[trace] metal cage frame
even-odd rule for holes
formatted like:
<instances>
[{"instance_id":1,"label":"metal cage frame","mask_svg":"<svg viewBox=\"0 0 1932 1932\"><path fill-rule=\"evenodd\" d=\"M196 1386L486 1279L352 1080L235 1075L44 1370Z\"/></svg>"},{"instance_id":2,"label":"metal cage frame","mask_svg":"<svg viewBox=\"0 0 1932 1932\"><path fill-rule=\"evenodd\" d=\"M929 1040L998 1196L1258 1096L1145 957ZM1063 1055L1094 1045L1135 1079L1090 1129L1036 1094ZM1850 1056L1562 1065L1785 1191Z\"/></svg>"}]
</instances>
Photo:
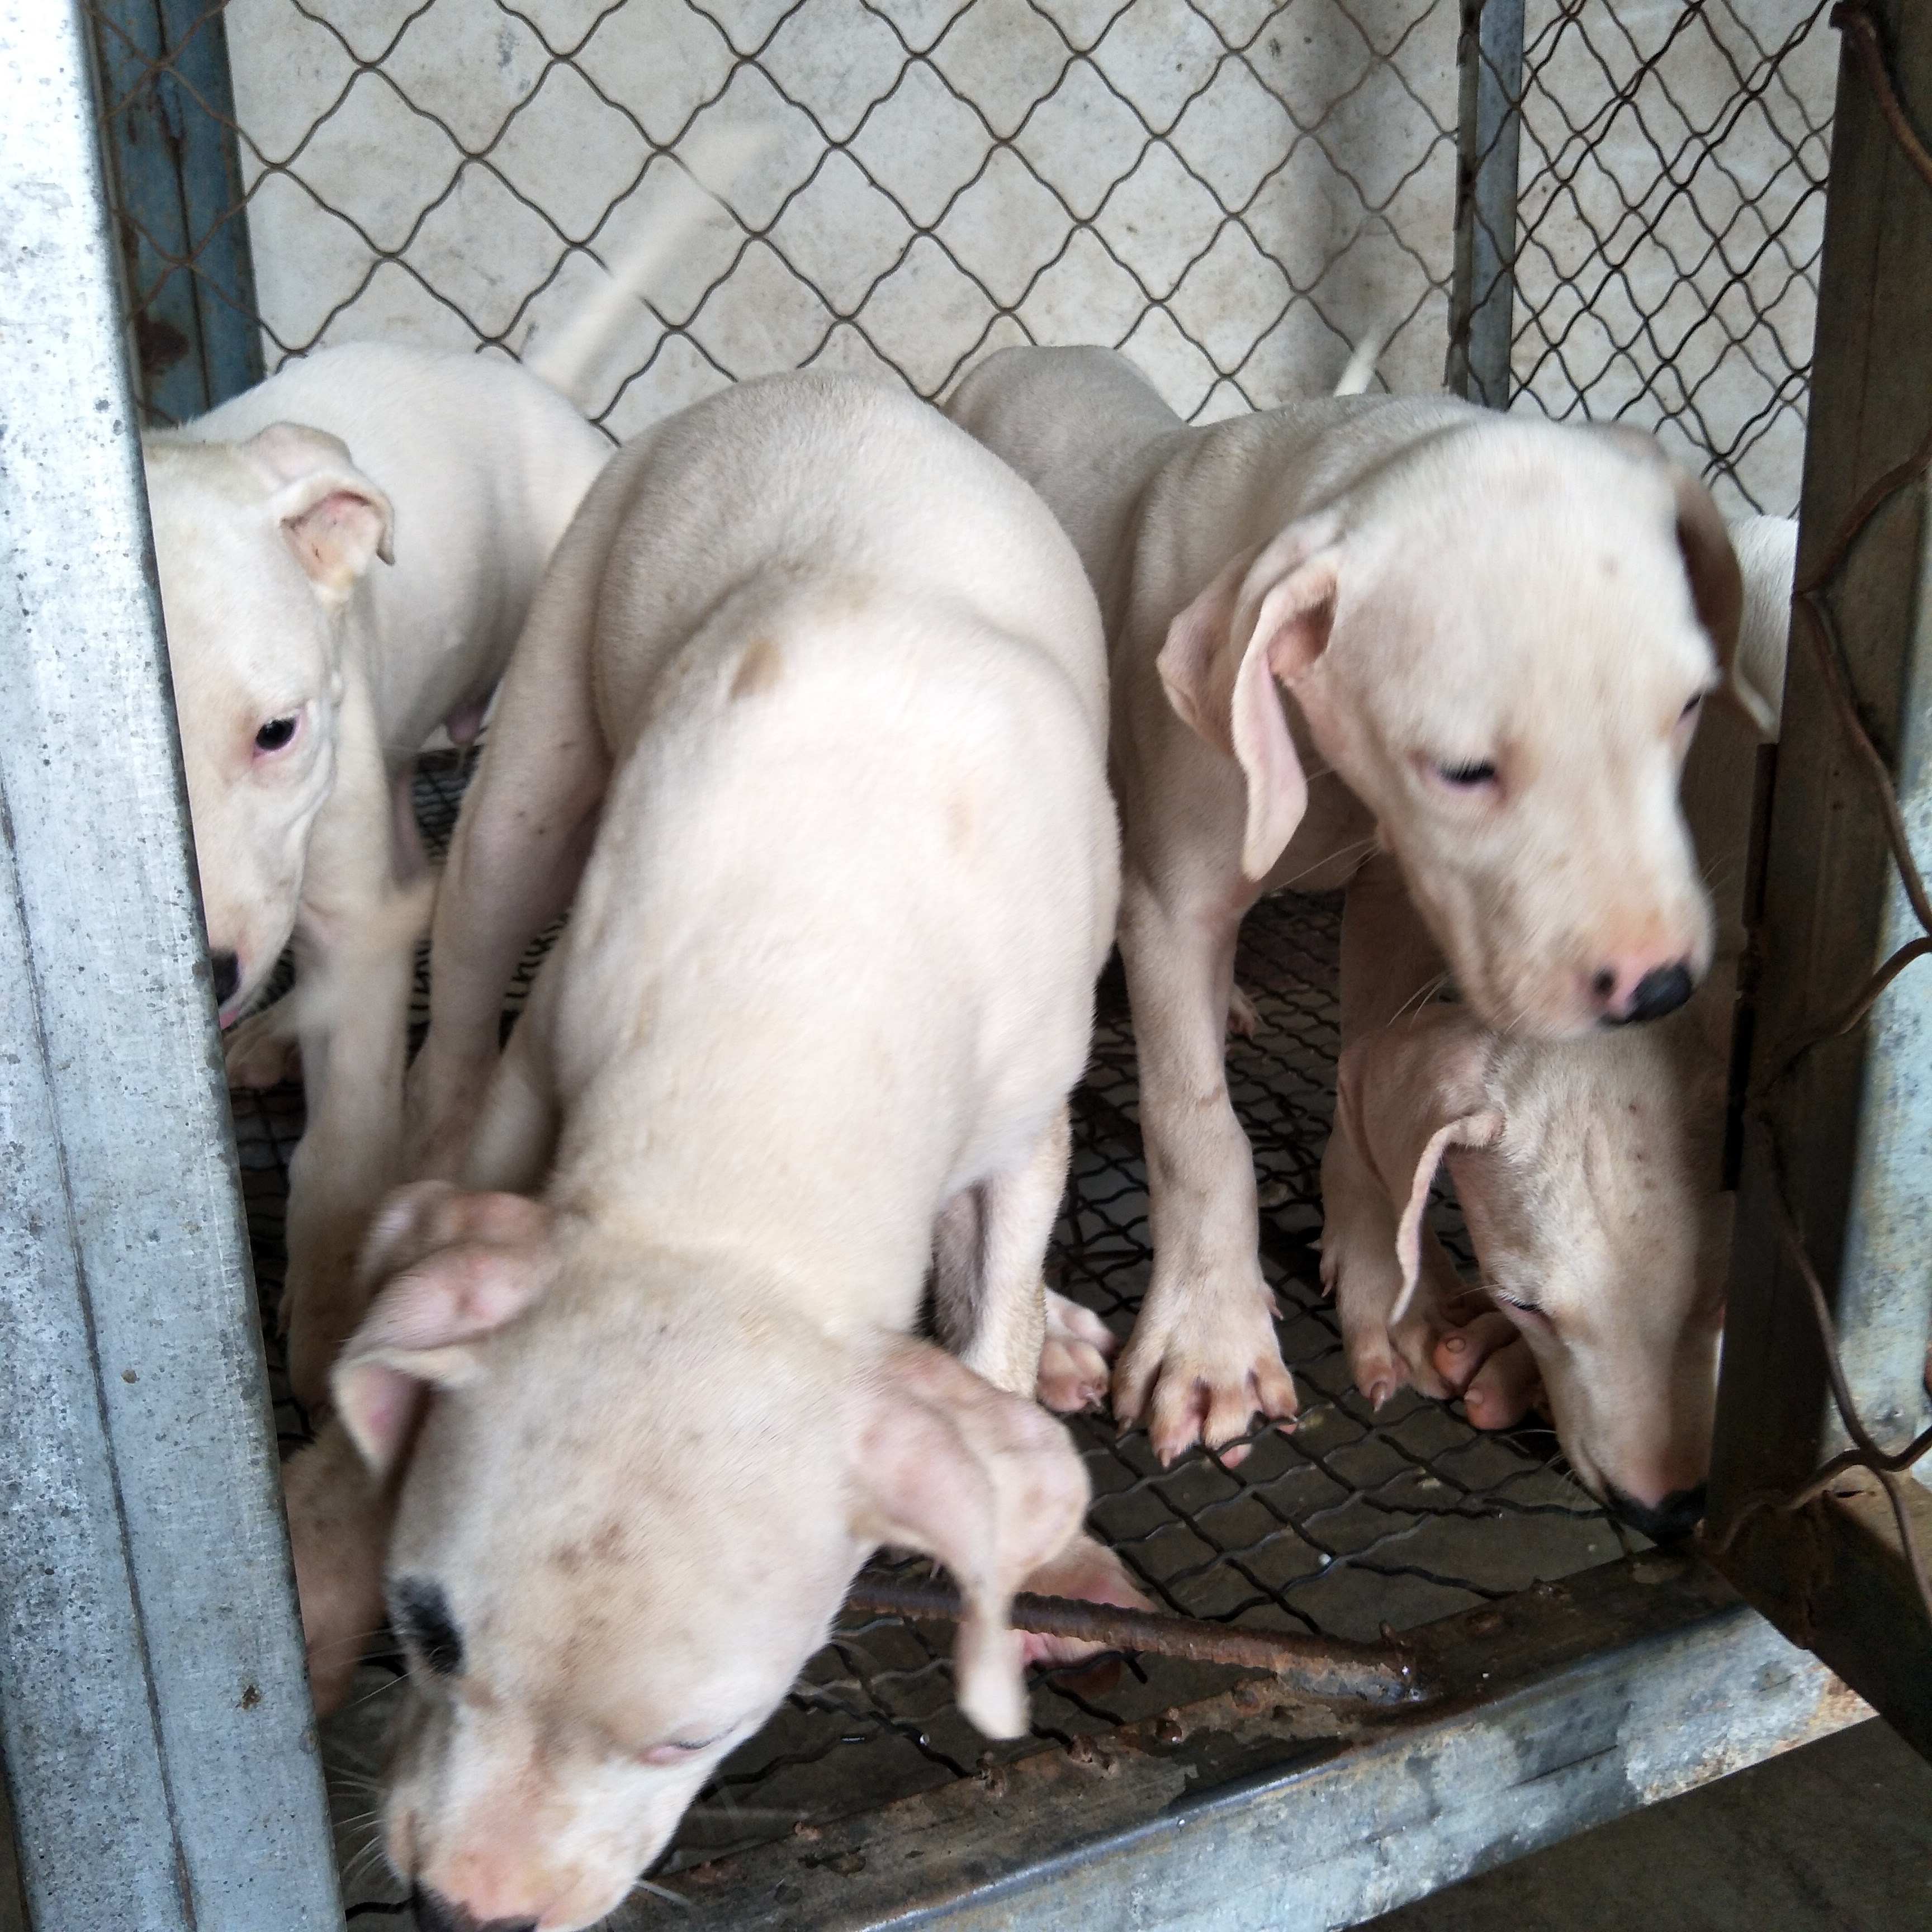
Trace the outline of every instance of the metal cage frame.
<instances>
[{"instance_id":1,"label":"metal cage frame","mask_svg":"<svg viewBox=\"0 0 1932 1932\"><path fill-rule=\"evenodd\" d=\"M1919 678L1928 638L1924 476L1932 450L1932 166L1912 130L1932 124L1932 20L1893 0L1846 14L1802 529L1800 626L1762 865L1739 1216L1712 1496L1713 1556L1645 1554L1426 1627L1412 1639L1443 1694L1428 1706L1332 1718L1313 1738L1306 1704L1263 1681L684 1874L697 1925L1336 1927L1838 1726L1862 1712L1846 1683L1931 1750L1932 1640L1918 1599L1932 1498L1899 1472L1924 1438L1932 1186L1923 1152L1932 1099L1917 1074L1932 985L1900 968L1932 946L1909 838L1932 814ZM0 650L0 1230L9 1264L0 1278L0 1739L22 1898L0 1904L41 1932L112 1926L236 1932L342 1923L292 1593L162 640L84 6L0 0L0 64L16 108L0 142L10 254L0 381L0 537L10 592ZM1493 401L1507 384L1514 166L1506 163L1520 5L1499 0L1466 12L1461 385ZM206 303L175 315L206 400L250 366ZM190 230L197 170L227 165L188 118L162 143ZM165 43L182 0L150 0Z\"/></svg>"}]
</instances>

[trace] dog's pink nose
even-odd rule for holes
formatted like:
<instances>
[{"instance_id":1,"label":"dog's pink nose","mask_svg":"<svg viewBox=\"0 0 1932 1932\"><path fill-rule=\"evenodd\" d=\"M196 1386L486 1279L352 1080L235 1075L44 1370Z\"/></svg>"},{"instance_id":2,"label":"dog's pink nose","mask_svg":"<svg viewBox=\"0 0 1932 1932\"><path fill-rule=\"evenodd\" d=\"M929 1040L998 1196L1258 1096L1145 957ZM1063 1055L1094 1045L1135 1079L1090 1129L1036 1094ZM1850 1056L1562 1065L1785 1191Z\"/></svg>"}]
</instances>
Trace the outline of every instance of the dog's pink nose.
<instances>
[{"instance_id":1,"label":"dog's pink nose","mask_svg":"<svg viewBox=\"0 0 1932 1932\"><path fill-rule=\"evenodd\" d=\"M479 1922L464 1908L442 1898L440 1895L419 1887L412 1891L411 1906L419 1932L534 1932L537 1921L500 1919Z\"/></svg>"},{"instance_id":2,"label":"dog's pink nose","mask_svg":"<svg viewBox=\"0 0 1932 1932\"><path fill-rule=\"evenodd\" d=\"M1683 1005L1690 996L1694 983L1688 962L1679 961L1664 964L1605 964L1592 976L1590 991L1603 1021L1614 1024L1644 1022L1663 1017Z\"/></svg>"}]
</instances>

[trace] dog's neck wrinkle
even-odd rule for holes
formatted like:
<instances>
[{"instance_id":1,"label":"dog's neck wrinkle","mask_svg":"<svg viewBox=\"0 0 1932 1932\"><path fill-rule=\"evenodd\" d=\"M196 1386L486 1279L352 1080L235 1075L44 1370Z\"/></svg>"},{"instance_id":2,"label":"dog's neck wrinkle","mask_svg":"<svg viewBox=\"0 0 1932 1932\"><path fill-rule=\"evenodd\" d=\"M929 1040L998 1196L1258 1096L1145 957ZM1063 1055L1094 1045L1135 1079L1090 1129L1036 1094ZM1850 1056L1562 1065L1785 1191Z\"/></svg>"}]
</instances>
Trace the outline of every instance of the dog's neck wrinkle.
<instances>
[{"instance_id":1,"label":"dog's neck wrinkle","mask_svg":"<svg viewBox=\"0 0 1932 1932\"><path fill-rule=\"evenodd\" d=\"M694 1295L715 1312L735 1309L755 1325L768 1311L782 1309L829 1340L844 1345L851 1339L837 1322L827 1322L828 1305L824 1288L784 1257L760 1252L724 1230L705 1239L652 1209L652 1204L601 1194L594 1200L554 1187L550 1204L568 1220L568 1231L560 1244L560 1276L586 1282L590 1293L603 1293L602 1284L616 1279L638 1302L674 1310ZM572 1292L566 1287L556 1297L560 1306Z\"/></svg>"}]
</instances>

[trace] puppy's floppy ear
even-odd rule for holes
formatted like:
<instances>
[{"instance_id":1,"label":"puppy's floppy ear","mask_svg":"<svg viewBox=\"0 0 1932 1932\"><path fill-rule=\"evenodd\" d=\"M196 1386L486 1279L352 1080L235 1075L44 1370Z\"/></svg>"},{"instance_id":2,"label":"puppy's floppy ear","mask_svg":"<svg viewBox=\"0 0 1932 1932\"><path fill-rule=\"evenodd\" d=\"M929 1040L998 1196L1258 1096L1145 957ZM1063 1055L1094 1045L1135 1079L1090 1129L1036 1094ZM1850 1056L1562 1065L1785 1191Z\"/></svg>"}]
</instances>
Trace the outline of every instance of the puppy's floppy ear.
<instances>
[{"instance_id":1,"label":"puppy's floppy ear","mask_svg":"<svg viewBox=\"0 0 1932 1932\"><path fill-rule=\"evenodd\" d=\"M1699 620L1712 641L1724 676L1720 692L1762 735L1775 735L1776 704L1753 680L1739 652L1739 636L1744 611L1744 584L1730 536L1712 494L1700 482L1669 460L1653 436L1628 425L1608 423L1590 427L1642 461L1667 471L1675 498L1677 539Z\"/></svg>"},{"instance_id":2,"label":"puppy's floppy ear","mask_svg":"<svg viewBox=\"0 0 1932 1932\"><path fill-rule=\"evenodd\" d=\"M1237 758L1246 781L1246 818L1243 850L1243 872L1250 880L1264 878L1291 838L1306 808L1306 785L1274 681L1291 685L1316 662L1326 646L1334 614L1339 573L1338 518L1325 512L1297 520L1263 548L1237 556L1171 623L1156 664L1171 704L1202 738Z\"/></svg>"},{"instance_id":3,"label":"puppy's floppy ear","mask_svg":"<svg viewBox=\"0 0 1932 1932\"><path fill-rule=\"evenodd\" d=\"M345 598L374 556L392 563L393 511L387 494L354 466L347 446L336 437L316 429L285 423L271 425L238 448L271 492L266 508L318 592L333 603Z\"/></svg>"},{"instance_id":4,"label":"puppy's floppy ear","mask_svg":"<svg viewBox=\"0 0 1932 1932\"><path fill-rule=\"evenodd\" d=\"M1484 1082L1494 1038L1468 1008L1438 1005L1360 1038L1344 1051L1338 1070L1337 1129L1345 1132L1399 1211L1397 1256L1404 1285L1388 1320L1391 1328L1405 1314L1420 1277L1421 1222L1438 1166L1450 1147L1492 1147L1504 1131L1504 1116L1486 1094Z\"/></svg>"},{"instance_id":5,"label":"puppy's floppy ear","mask_svg":"<svg viewBox=\"0 0 1932 1932\"><path fill-rule=\"evenodd\" d=\"M368 1313L336 1364L330 1382L336 1412L365 1461L379 1477L389 1470L410 1438L430 1386L458 1388L481 1372L477 1342L519 1316L546 1290L556 1271L548 1208L522 1196L500 1193L462 1193L446 1182L424 1182L396 1191L379 1216L364 1247L361 1269L365 1282L382 1284Z\"/></svg>"},{"instance_id":6,"label":"puppy's floppy ear","mask_svg":"<svg viewBox=\"0 0 1932 1932\"><path fill-rule=\"evenodd\" d=\"M1762 715L1745 703L1740 705L1763 740L1774 741L1778 735L1792 608L1798 532L1795 519L1759 516L1740 520L1729 532L1744 584L1744 604L1733 682L1760 703Z\"/></svg>"},{"instance_id":7,"label":"puppy's floppy ear","mask_svg":"<svg viewBox=\"0 0 1932 1932\"><path fill-rule=\"evenodd\" d=\"M857 1499L852 1528L861 1540L918 1550L938 1558L956 1580L964 1604L955 1651L958 1704L968 1718L990 1737L1022 1736L1028 1722L1021 1639L1010 1624L1011 1599L1023 1580L1065 1547L1078 1531L1090 1496L1085 1468L1062 1426L1035 1403L999 1390L931 1343L896 1336L862 1381L854 1412L851 1456Z\"/></svg>"}]
</instances>

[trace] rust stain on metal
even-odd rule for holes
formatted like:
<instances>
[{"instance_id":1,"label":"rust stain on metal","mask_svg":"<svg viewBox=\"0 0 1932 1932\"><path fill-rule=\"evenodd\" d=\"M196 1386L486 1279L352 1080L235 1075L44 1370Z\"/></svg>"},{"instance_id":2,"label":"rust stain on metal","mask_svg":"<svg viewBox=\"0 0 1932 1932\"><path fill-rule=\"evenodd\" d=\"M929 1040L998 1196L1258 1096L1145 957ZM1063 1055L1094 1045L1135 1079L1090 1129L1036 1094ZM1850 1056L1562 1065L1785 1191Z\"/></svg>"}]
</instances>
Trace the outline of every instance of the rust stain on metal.
<instances>
[{"instance_id":1,"label":"rust stain on metal","mask_svg":"<svg viewBox=\"0 0 1932 1932\"><path fill-rule=\"evenodd\" d=\"M1011 1622L1021 1630L1091 1642L1111 1649L1177 1656L1193 1660L1267 1670L1310 1696L1382 1705L1420 1704L1437 1694L1425 1678L1414 1650L1387 1630L1381 1645L1358 1644L1343 1640L1233 1628L1211 1622L1066 1599L1022 1594L1014 1598ZM961 1607L956 1592L936 1586L888 1584L867 1580L855 1588L848 1602L853 1609L920 1620L958 1622Z\"/></svg>"}]
</instances>

